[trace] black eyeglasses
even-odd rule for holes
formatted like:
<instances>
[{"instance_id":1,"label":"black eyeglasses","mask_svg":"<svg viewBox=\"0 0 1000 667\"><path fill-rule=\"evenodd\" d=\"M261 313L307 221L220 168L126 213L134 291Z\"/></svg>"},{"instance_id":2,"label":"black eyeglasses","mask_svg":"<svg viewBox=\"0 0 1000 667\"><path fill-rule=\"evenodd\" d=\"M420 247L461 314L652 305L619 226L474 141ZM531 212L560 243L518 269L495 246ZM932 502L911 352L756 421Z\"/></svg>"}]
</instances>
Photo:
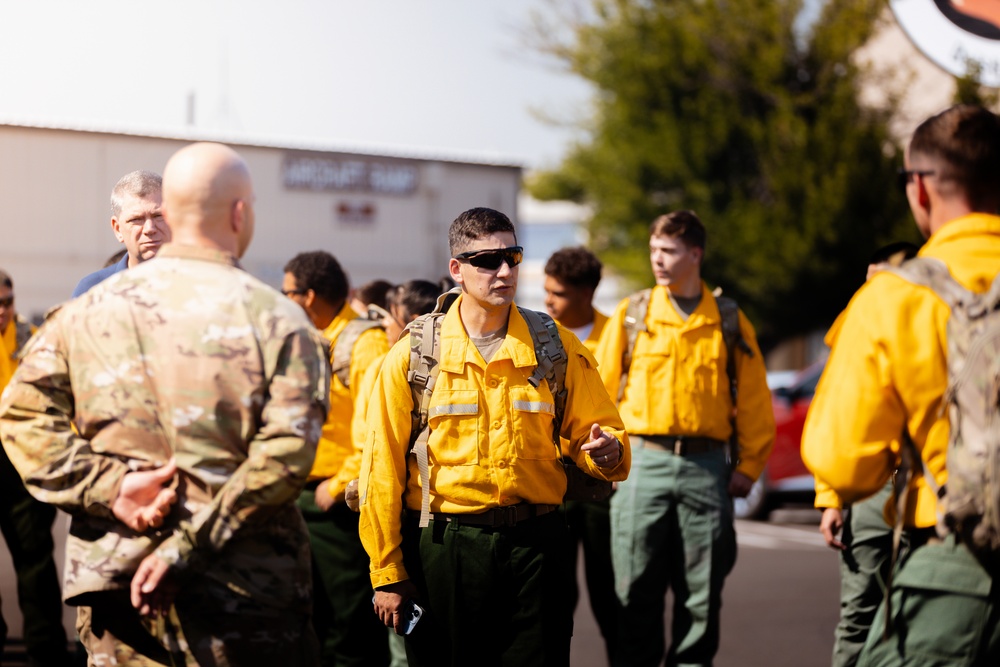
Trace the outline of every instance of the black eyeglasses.
<instances>
[{"instance_id":1,"label":"black eyeglasses","mask_svg":"<svg viewBox=\"0 0 1000 667\"><path fill-rule=\"evenodd\" d=\"M14 296L10 296L5 298L0 299L0 307L9 308L13 305L14 301Z\"/></svg>"},{"instance_id":2,"label":"black eyeglasses","mask_svg":"<svg viewBox=\"0 0 1000 667\"><path fill-rule=\"evenodd\" d=\"M281 292L284 296L297 295L304 295L309 290L297 290L299 289L286 290L282 289Z\"/></svg>"},{"instance_id":3,"label":"black eyeglasses","mask_svg":"<svg viewBox=\"0 0 1000 667\"><path fill-rule=\"evenodd\" d=\"M510 269L520 264L523 258L523 249L520 245L507 248L471 251L458 254L453 258L462 261L468 261L473 267L491 270L498 270L505 261Z\"/></svg>"},{"instance_id":4,"label":"black eyeglasses","mask_svg":"<svg viewBox=\"0 0 1000 667\"><path fill-rule=\"evenodd\" d=\"M927 176L935 175L935 170L908 170L904 168L900 168L897 170L898 184L899 189L905 192L907 184L911 181L914 175Z\"/></svg>"}]
</instances>

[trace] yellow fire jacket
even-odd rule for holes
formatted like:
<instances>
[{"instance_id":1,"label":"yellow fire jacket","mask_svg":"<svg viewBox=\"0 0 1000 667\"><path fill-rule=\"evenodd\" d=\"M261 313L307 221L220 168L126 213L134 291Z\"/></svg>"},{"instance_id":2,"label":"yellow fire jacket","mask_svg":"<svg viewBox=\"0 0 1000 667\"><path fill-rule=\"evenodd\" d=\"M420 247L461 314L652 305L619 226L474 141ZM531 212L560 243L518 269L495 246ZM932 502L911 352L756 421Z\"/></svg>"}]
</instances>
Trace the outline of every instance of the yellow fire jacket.
<instances>
[{"instance_id":1,"label":"yellow fire jacket","mask_svg":"<svg viewBox=\"0 0 1000 667\"><path fill-rule=\"evenodd\" d=\"M814 506L819 509L834 508L841 509L843 506L843 502L834 490L821 479L815 478L814 482L815 488L815 495ZM842 311L831 326L824 338L825 344L832 349L843 323L844 317L846 311Z\"/></svg>"},{"instance_id":2,"label":"yellow fire jacket","mask_svg":"<svg viewBox=\"0 0 1000 667\"><path fill-rule=\"evenodd\" d=\"M377 362L389 349L385 333L380 329L370 329L359 336L353 348L349 369L350 387L345 387L338 377L332 375L330 385L330 411L323 426L316 457L310 475L311 480L333 478L328 487L330 495L335 498L341 496L350 481L358 477L364 440L356 441L352 436L352 419L360 394L360 389L365 371ZM321 334L330 342L330 362L337 339L349 321L358 318L357 313L347 303Z\"/></svg>"},{"instance_id":3,"label":"yellow fire jacket","mask_svg":"<svg viewBox=\"0 0 1000 667\"><path fill-rule=\"evenodd\" d=\"M592 330L586 339L582 341L584 345L592 354L596 353L599 340L604 328L609 320L608 316L605 315L596 309L594 309L594 318Z\"/></svg>"},{"instance_id":4,"label":"yellow fire jacket","mask_svg":"<svg viewBox=\"0 0 1000 667\"><path fill-rule=\"evenodd\" d=\"M632 434L701 436L726 441L732 433L730 417L733 409L726 371L728 355L722 333L720 315L714 297L703 283L701 303L685 322L675 310L663 286L653 288L646 318L647 332L638 334L624 392L619 408L627 430ZM739 315L740 330L753 355L738 353L735 365L738 387L737 423L740 461L736 470L755 480L763 469L774 443L775 424L764 364L752 326L741 311ZM623 325L628 303L626 298L619 305L605 328L596 353L600 374L610 396L618 396L624 355L627 345L627 332Z\"/></svg>"},{"instance_id":5,"label":"yellow fire jacket","mask_svg":"<svg viewBox=\"0 0 1000 667\"><path fill-rule=\"evenodd\" d=\"M18 367L18 355L20 351L18 343L19 331L30 331L31 336L36 332L36 328L20 315L14 315L4 332L0 332L0 394L10 381Z\"/></svg>"},{"instance_id":6,"label":"yellow fire jacket","mask_svg":"<svg viewBox=\"0 0 1000 667\"><path fill-rule=\"evenodd\" d=\"M561 504L567 483L553 438L554 401L546 382L535 388L526 381L537 364L529 327L515 307L511 307L507 337L488 365L467 335L459 315L461 296L445 315L440 332L440 367L429 409L430 508L432 512L474 513L519 503ZM374 588L407 579L400 549L402 510L419 510L421 503L420 476L414 456L407 456L411 430L412 390L407 381L410 341L405 337L391 348L379 372L367 417L367 434L360 480L361 505L360 532L362 542L371 559L371 580ZM593 357L572 333L560 327L560 336L568 357L565 385L568 392L560 435L572 442L571 454L578 466L594 477L616 481L626 479L631 461L628 439L618 414L597 373ZM599 468L579 447L589 441L593 423L619 438L624 448L624 456L614 468Z\"/></svg>"},{"instance_id":7,"label":"yellow fire jacket","mask_svg":"<svg viewBox=\"0 0 1000 667\"><path fill-rule=\"evenodd\" d=\"M942 399L947 383L946 354L946 328L950 311L928 288L918 286L885 271L872 278L853 297L807 417L801 453L808 468L846 502L854 502L877 492L886 483L896 464L900 437L905 427L920 452L925 468L940 485L946 482L945 460L949 428L947 416L941 412ZM1000 217L975 213L951 221L930 238L918 255L944 260L956 281L974 292L985 292L1000 268ZM921 475L915 476L905 519L909 526L930 527L936 523L936 499Z\"/></svg>"}]
</instances>

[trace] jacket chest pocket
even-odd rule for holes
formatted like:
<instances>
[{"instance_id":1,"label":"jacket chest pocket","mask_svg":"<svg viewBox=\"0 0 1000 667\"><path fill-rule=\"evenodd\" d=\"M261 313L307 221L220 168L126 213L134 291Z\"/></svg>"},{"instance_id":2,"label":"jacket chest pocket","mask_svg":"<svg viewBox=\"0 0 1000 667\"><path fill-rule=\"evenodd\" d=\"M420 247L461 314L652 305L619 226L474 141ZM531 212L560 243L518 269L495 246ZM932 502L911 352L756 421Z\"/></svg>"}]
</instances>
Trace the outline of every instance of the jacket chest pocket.
<instances>
[{"instance_id":1,"label":"jacket chest pocket","mask_svg":"<svg viewBox=\"0 0 1000 667\"><path fill-rule=\"evenodd\" d=\"M475 390L436 390L433 394L428 413L428 423L431 433L428 443L428 448L433 461L441 465L477 465L479 461L479 445L481 437L479 422L480 409L479 404L479 392Z\"/></svg>"},{"instance_id":2,"label":"jacket chest pocket","mask_svg":"<svg viewBox=\"0 0 1000 667\"><path fill-rule=\"evenodd\" d=\"M553 439L553 424L555 417L555 406L550 392L528 387L516 387L511 389L512 425L512 432L515 442L515 448L518 458L529 460L553 460L557 458L558 452Z\"/></svg>"}]
</instances>

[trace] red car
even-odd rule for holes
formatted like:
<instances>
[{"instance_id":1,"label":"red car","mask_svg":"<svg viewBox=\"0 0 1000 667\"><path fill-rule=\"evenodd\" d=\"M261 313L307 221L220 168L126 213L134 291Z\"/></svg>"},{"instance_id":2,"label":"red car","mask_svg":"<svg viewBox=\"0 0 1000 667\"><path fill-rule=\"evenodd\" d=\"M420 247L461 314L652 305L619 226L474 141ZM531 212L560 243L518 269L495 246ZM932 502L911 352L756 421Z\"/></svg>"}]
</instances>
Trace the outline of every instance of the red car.
<instances>
[{"instance_id":1,"label":"red car","mask_svg":"<svg viewBox=\"0 0 1000 667\"><path fill-rule=\"evenodd\" d=\"M735 517L743 519L766 519L770 511L781 500L811 503L814 496L814 479L803 463L800 451L802 433L806 415L825 363L819 362L796 374L789 384L772 388L772 404L776 425L776 437L774 447L764 471L746 498L734 500Z\"/></svg>"}]
</instances>

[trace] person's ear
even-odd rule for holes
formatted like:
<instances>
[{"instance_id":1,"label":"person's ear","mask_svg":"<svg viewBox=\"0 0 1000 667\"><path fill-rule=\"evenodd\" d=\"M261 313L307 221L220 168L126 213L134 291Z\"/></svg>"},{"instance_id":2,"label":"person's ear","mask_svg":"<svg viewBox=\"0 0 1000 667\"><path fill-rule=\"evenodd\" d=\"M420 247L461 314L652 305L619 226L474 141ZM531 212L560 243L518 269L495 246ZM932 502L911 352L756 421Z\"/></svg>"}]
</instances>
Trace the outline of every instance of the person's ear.
<instances>
[{"instance_id":1,"label":"person's ear","mask_svg":"<svg viewBox=\"0 0 1000 667\"><path fill-rule=\"evenodd\" d=\"M316 292L312 289L307 289L302 296L303 296L303 303L305 308L311 310L316 298Z\"/></svg>"},{"instance_id":2,"label":"person's ear","mask_svg":"<svg viewBox=\"0 0 1000 667\"><path fill-rule=\"evenodd\" d=\"M461 273L461 262L455 258L451 258L448 265L450 278L457 284L464 286L464 280Z\"/></svg>"},{"instance_id":3,"label":"person's ear","mask_svg":"<svg viewBox=\"0 0 1000 667\"><path fill-rule=\"evenodd\" d=\"M116 216L111 217L111 226L114 234L119 243L124 243L124 236L120 228L120 224Z\"/></svg>"},{"instance_id":4,"label":"person's ear","mask_svg":"<svg viewBox=\"0 0 1000 667\"><path fill-rule=\"evenodd\" d=\"M242 232L245 221L245 204L242 199L237 199L233 204L232 208L231 223L232 231L238 235Z\"/></svg>"}]
</instances>

